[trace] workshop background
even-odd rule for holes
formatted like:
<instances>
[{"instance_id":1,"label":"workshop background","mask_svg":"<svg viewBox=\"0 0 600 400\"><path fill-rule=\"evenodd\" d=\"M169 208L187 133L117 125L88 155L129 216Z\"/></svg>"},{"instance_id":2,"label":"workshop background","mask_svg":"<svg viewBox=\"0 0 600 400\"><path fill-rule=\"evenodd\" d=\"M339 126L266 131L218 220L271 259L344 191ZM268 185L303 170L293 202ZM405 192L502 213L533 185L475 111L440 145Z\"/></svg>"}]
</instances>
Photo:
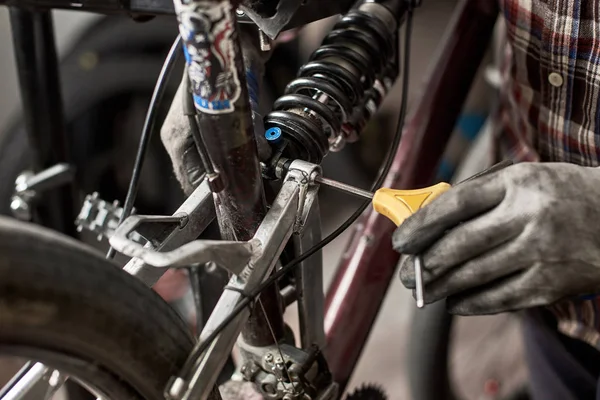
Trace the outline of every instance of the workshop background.
<instances>
[{"instance_id":1,"label":"workshop background","mask_svg":"<svg viewBox=\"0 0 600 400\"><path fill-rule=\"evenodd\" d=\"M452 361L453 381L459 393L467 399L492 399L484 391L493 384L499 383L501 392L514 388L525 379L526 374L521 355L521 345L517 317L504 315L494 317L460 318L454 329L452 341ZM357 387L366 382L376 384L385 389L391 399L410 399L406 380L408 333L416 308L411 295L395 278L349 388ZM435 58L435 52L456 2L455 0L427 0L415 14L414 29L412 37L411 74L409 97L409 108L419 94L431 60ZM454 150L440 170L440 176L446 178L457 162L457 154L463 154L489 111L494 92L484 78L486 70L482 68L479 79L465 109L463 124L457 128L464 130L453 142ZM0 7L0 117L0 133L19 110L19 97L7 10ZM64 54L76 41L81 31L99 16L89 14L64 12L55 12L55 25L60 54ZM322 201L323 226L325 235L335 229L354 209L358 202L339 193L324 190ZM365 187L369 184L367 176L345 157L338 162L333 161L335 155L328 158L325 164L326 172L338 179ZM306 26L302 32L301 50L305 57L319 44L331 20ZM329 284L350 231L325 248L325 285ZM399 104L400 90L398 86L383 107L382 113L393 116ZM478 146L485 147L481 134L477 140ZM3 367L0 363L0 387L3 382L2 375ZM363 161L369 165L368 155L363 154ZM475 149L474 154L481 156L484 151ZM464 174L475 173L466 166ZM476 170L480 160L473 164ZM348 164L340 168L341 161ZM486 75L493 78L493 71Z\"/></svg>"}]
</instances>

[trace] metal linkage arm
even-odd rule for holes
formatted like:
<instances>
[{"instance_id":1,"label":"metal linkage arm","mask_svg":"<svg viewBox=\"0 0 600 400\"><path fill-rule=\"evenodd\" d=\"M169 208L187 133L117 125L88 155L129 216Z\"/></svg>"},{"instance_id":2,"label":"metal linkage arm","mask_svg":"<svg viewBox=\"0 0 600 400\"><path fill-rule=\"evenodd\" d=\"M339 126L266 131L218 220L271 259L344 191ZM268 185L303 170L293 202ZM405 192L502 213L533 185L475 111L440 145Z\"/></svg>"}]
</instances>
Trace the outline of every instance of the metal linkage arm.
<instances>
[{"instance_id":1,"label":"metal linkage arm","mask_svg":"<svg viewBox=\"0 0 600 400\"><path fill-rule=\"evenodd\" d=\"M192 264L202 264L212 261L234 274L238 275L242 272L244 267L249 261L253 253L253 247L259 245L259 241L253 240L245 242L209 240L200 240L187 243L176 249L168 252L153 251L130 239L130 235L145 224L152 223L174 224L178 227L187 224L187 215L176 214L172 217L140 216L131 216L121 224L110 241L113 247L118 251L130 257L137 257L150 266L161 268L187 267Z\"/></svg>"},{"instance_id":2,"label":"metal linkage arm","mask_svg":"<svg viewBox=\"0 0 600 400\"><path fill-rule=\"evenodd\" d=\"M317 196L318 188L313 179L322 172L319 166L301 161L293 161L280 191L253 238L246 242L194 240L177 248L177 244L188 242L191 235L198 235L212 219L212 202L206 182L195 191L173 216L131 216L115 232L109 241L116 250L134 258L127 266L138 264L144 266L137 271L144 271L144 276L152 278L145 282L155 281L168 267L177 267L213 261L234 274L202 331L201 341L209 335L227 318L238 303L268 277L274 268L283 250L293 233L298 233L301 237L314 234L304 232L304 227L311 214L318 210L313 208ZM238 316L215 340L202 357L194 362L195 367L191 376L177 378L168 390L168 396L173 399L207 399L219 373L241 330L249 316L249 312L245 311ZM136 232L147 238L153 246L142 246L130 238L131 232ZM322 332L315 337L314 333L307 335L311 341L322 342ZM148 269L155 270L160 273L148 275ZM160 252L163 248L171 251Z\"/></svg>"},{"instance_id":3,"label":"metal linkage arm","mask_svg":"<svg viewBox=\"0 0 600 400\"><path fill-rule=\"evenodd\" d=\"M221 297L202 332L200 339L202 341L209 335L228 317L239 302L271 273L292 233L301 228L307 215L304 211L304 204L311 204L318 191L305 177L321 171L317 165L294 161L278 195L253 238L253 256L240 275L232 276L227 289ZM175 380L168 393L172 399L206 399L225 361L224 355L229 354L249 314L246 310L238 316L215 340L199 360L195 360L195 367L191 377L181 377Z\"/></svg>"},{"instance_id":4,"label":"metal linkage arm","mask_svg":"<svg viewBox=\"0 0 600 400\"><path fill-rule=\"evenodd\" d=\"M200 337L201 341L214 331L244 297L244 293L249 292L264 280L273 269L284 247L292 233L296 218L299 196L299 185L294 180L288 180L284 184L272 207L259 228L254 238L260 242L252 259L240 275L232 277L228 286L236 290L225 290L204 328ZM249 315L249 311L245 311L214 341L212 345L197 363L193 375L185 386L185 391L179 394L171 393L174 398L181 399L206 399L226 359L223 355L230 352L243 326Z\"/></svg>"},{"instance_id":5,"label":"metal linkage arm","mask_svg":"<svg viewBox=\"0 0 600 400\"><path fill-rule=\"evenodd\" d=\"M161 243L154 243L153 247L145 247L144 250L150 252L156 252L156 250L167 251L173 250L183 245L196 239L215 218L213 199L212 194L207 182L203 182L185 201L177 210L173 215L188 221L184 224L171 224L172 228L171 232L167 235ZM158 268L147 263L140 258L134 258L125 265L124 270L142 281L149 287L153 286L166 271L168 267ZM110 243L114 247L114 243Z\"/></svg>"},{"instance_id":6,"label":"metal linkage arm","mask_svg":"<svg viewBox=\"0 0 600 400\"><path fill-rule=\"evenodd\" d=\"M117 230L110 241L114 248L130 256L137 257L146 265L163 271L167 267L188 265L209 261L213 261L235 273L202 331L201 340L211 334L232 311L235 306L244 298L244 294L252 291L270 275L293 232L301 232L308 216L318 188L309 177L320 173L320 166L294 160L278 195L253 238L245 242L195 240L173 251L161 252L153 248L142 246L128 238L131 232L141 228L144 223L148 225L147 231L153 233L153 238L162 233L172 240L180 241L178 236L192 220L197 220L197 213L203 215L202 211L196 206L192 213L177 213L170 217L129 217ZM226 359L225 355L229 354L249 314L244 311L217 338L201 359L195 361L195 367L191 376L177 379L171 387L168 394L173 399L207 398ZM166 247L165 240L158 247ZM167 224L171 224L171 229L167 229ZM202 216L201 221L207 220Z\"/></svg>"}]
</instances>

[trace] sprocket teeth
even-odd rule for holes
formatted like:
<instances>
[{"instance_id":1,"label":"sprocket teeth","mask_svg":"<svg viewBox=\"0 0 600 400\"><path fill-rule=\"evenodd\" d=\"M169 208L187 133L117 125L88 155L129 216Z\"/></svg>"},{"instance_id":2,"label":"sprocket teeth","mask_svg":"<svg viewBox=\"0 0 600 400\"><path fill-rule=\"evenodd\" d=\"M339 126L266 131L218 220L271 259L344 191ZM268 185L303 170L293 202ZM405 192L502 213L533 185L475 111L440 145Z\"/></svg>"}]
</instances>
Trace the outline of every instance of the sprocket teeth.
<instances>
[{"instance_id":1,"label":"sprocket teeth","mask_svg":"<svg viewBox=\"0 0 600 400\"><path fill-rule=\"evenodd\" d=\"M373 384L364 384L356 389L351 393L347 396L345 400L389 400L385 392L381 386Z\"/></svg>"}]
</instances>

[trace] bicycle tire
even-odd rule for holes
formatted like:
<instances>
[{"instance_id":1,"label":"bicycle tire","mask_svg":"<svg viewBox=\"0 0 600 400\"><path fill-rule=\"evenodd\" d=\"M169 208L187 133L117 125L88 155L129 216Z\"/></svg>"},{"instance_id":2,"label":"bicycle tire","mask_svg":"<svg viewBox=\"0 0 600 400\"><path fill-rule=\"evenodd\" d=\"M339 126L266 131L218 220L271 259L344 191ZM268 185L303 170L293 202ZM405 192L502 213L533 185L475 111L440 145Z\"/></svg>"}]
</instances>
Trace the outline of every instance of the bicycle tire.
<instances>
[{"instance_id":1,"label":"bicycle tire","mask_svg":"<svg viewBox=\"0 0 600 400\"><path fill-rule=\"evenodd\" d=\"M430 305L414 314L412 318L410 329L407 364L411 366L406 370L412 398L416 400L456 400L456 396L450 382L449 360L451 333L454 316L446 311L445 300Z\"/></svg>"},{"instance_id":2,"label":"bicycle tire","mask_svg":"<svg viewBox=\"0 0 600 400\"><path fill-rule=\"evenodd\" d=\"M459 394L459 390L452 378L450 363L451 354L454 344L453 328L456 323L456 316L449 314L446 309L445 300L430 305L414 314L412 319L409 340L407 363L410 367L407 374L412 400L454 400L465 399L464 395ZM504 400L530 400L530 394L526 381L516 387L509 392L497 398Z\"/></svg>"},{"instance_id":3,"label":"bicycle tire","mask_svg":"<svg viewBox=\"0 0 600 400\"><path fill-rule=\"evenodd\" d=\"M0 217L0 353L33 359L76 376L108 393L110 398L124 398L163 399L163 391L170 377L177 373L193 346L193 339L184 321L158 295L97 252L72 239L32 224L19 222L10 218Z\"/></svg>"}]
</instances>

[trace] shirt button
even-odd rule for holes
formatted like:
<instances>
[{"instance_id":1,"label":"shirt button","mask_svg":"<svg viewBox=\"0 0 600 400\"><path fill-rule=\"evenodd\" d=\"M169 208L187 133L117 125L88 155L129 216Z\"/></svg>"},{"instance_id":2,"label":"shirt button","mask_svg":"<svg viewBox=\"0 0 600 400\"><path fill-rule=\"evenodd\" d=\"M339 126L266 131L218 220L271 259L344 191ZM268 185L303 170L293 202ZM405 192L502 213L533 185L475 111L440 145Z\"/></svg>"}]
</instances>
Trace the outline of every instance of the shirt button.
<instances>
[{"instance_id":1,"label":"shirt button","mask_svg":"<svg viewBox=\"0 0 600 400\"><path fill-rule=\"evenodd\" d=\"M553 72L549 74L548 79L549 83L555 87L561 87L563 84L563 77L559 74L555 72Z\"/></svg>"}]
</instances>

